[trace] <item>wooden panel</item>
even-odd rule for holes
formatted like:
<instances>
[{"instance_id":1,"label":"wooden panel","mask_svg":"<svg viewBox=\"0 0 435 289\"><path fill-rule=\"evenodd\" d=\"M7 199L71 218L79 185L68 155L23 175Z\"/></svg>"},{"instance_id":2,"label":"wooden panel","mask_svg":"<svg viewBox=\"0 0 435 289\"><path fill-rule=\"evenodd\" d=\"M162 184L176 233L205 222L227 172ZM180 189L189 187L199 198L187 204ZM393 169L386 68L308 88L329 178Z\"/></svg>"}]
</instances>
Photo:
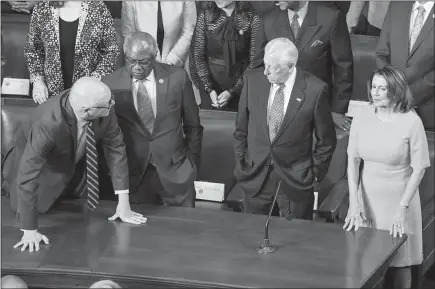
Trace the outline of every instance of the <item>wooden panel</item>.
<instances>
[{"instance_id":1,"label":"wooden panel","mask_svg":"<svg viewBox=\"0 0 435 289\"><path fill-rule=\"evenodd\" d=\"M201 123L204 128L202 144L201 159L199 174L197 180L220 183L225 183L225 191L227 196L235 184L235 180L233 172L235 164L235 157L233 143L233 135L235 127L235 123L236 113L223 111L200 110Z\"/></svg>"},{"instance_id":2,"label":"wooden panel","mask_svg":"<svg viewBox=\"0 0 435 289\"><path fill-rule=\"evenodd\" d=\"M372 74L376 69L376 48L377 42L379 37L375 36L359 35L352 34L351 37L352 53L353 51L354 70L353 93L351 100L368 101L367 92L367 82Z\"/></svg>"},{"instance_id":3,"label":"wooden panel","mask_svg":"<svg viewBox=\"0 0 435 289\"><path fill-rule=\"evenodd\" d=\"M395 251L407 237L394 239L385 231L363 228L355 232L345 232L340 226L318 222L295 220L290 222L279 218L272 218L270 229L270 242L278 247L277 253L270 255L257 255L256 248L262 244L264 216L227 212L211 212L207 210L182 208L135 206L136 210L149 217L148 224L141 226L105 221L115 210L116 203L102 202L96 212L85 217L78 202L65 202L48 214L40 217L40 231L49 236L51 243L47 246L43 245L41 251L32 254L12 249L13 244L20 238L20 230L13 228L14 216L7 205L8 200L2 199L2 274L16 274L23 277L31 286L42 283L49 273L58 283L68 279L83 283L89 276L89 284L105 276L125 284L134 285L134 280L156 285L215 287L324 287L336 288L353 287L371 287L378 282ZM58 278L67 274L69 278Z\"/></svg>"}]
</instances>

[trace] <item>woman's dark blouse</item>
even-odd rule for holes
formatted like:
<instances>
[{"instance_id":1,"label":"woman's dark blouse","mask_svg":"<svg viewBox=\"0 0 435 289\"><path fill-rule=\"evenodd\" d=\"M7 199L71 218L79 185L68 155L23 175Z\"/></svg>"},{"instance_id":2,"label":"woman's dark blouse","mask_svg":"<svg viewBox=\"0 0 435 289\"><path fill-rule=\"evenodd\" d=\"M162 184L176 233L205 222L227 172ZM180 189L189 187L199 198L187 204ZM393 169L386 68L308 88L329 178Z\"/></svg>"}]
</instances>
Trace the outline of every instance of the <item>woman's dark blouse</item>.
<instances>
[{"instance_id":1,"label":"woman's dark blouse","mask_svg":"<svg viewBox=\"0 0 435 289\"><path fill-rule=\"evenodd\" d=\"M212 14L207 10L200 12L192 39L191 49L189 58L191 78L195 86L203 93L212 89L213 83L210 68L209 57L219 59L224 59L224 33L218 33L226 23L228 17L224 11L220 9L220 14L212 23ZM228 91L233 95L239 95L243 86L243 75L245 71L253 68L253 60L255 52L255 44L256 36L260 23L260 17L253 11L248 11L246 16L235 10L231 16L233 22L236 28L238 33L235 50L235 64L229 76L234 78L235 85Z\"/></svg>"},{"instance_id":2,"label":"woman's dark blouse","mask_svg":"<svg viewBox=\"0 0 435 289\"><path fill-rule=\"evenodd\" d=\"M75 47L77 32L78 25L79 19L71 22L65 21L59 18L59 28L60 50L60 58L61 62L64 85L64 89L70 89L73 83L73 75L74 63Z\"/></svg>"}]
</instances>

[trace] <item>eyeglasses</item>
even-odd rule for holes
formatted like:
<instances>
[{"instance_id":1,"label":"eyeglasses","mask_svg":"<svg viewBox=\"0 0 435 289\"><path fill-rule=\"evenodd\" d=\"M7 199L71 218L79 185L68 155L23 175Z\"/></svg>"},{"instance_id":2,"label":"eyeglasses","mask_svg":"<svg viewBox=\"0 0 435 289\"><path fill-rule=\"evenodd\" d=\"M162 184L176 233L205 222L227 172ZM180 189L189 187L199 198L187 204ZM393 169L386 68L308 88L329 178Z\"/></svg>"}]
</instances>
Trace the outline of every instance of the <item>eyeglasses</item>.
<instances>
[{"instance_id":1,"label":"eyeglasses","mask_svg":"<svg viewBox=\"0 0 435 289\"><path fill-rule=\"evenodd\" d=\"M149 66L154 58L148 59L149 60L144 59L138 60L133 59L126 56L125 55L125 59L128 64L132 66L135 66L137 64L140 66Z\"/></svg>"},{"instance_id":2,"label":"eyeglasses","mask_svg":"<svg viewBox=\"0 0 435 289\"><path fill-rule=\"evenodd\" d=\"M265 69L266 69L272 72L277 72L283 68L283 66L279 64L274 66L269 65L265 65ZM295 65L294 63L290 63L288 67L290 69L292 69Z\"/></svg>"},{"instance_id":3,"label":"eyeglasses","mask_svg":"<svg viewBox=\"0 0 435 289\"><path fill-rule=\"evenodd\" d=\"M103 107L97 106L95 106L87 108L88 109L105 109L110 110L115 104L115 100L114 102L113 97L109 102L107 106L101 106Z\"/></svg>"}]
</instances>

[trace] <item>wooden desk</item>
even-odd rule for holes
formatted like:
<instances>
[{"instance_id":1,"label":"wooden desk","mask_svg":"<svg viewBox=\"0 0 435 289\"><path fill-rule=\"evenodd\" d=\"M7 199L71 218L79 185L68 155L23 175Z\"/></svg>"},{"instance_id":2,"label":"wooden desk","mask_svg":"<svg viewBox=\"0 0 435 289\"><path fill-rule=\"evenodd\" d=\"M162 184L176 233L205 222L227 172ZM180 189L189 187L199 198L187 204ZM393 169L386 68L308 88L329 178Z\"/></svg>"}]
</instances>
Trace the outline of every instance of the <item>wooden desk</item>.
<instances>
[{"instance_id":1,"label":"wooden desk","mask_svg":"<svg viewBox=\"0 0 435 289\"><path fill-rule=\"evenodd\" d=\"M128 288L144 288L169 287L173 288L272 287L306 287L341 288L372 287L379 281L396 250L407 237L393 239L385 230L361 229L356 232L344 232L340 226L318 222L295 220L290 222L283 219L273 218L270 225L270 235L271 243L278 246L278 251L270 255L258 255L256 249L262 242L265 216L228 212L215 212L199 209L136 206L135 209L145 214L149 219L146 225L139 226L106 220L113 213L116 203L102 202L97 211L85 218L77 202L66 202L49 214L40 218L40 231L50 238L50 246L42 245L41 251L32 253L14 250L13 246L21 236L21 232L13 227L14 215L9 208L7 199L2 199L2 275L13 274L20 276L32 287L53 288L64 287L88 287L97 280L111 279Z\"/></svg>"}]
</instances>

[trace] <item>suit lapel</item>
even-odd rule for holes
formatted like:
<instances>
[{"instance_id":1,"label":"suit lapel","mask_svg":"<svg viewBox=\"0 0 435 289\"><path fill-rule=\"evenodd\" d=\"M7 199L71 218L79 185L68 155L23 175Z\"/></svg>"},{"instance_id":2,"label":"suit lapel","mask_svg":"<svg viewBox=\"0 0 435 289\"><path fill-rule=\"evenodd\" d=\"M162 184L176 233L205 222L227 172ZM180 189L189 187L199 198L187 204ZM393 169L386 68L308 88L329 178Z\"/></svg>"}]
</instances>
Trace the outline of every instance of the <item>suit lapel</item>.
<instances>
[{"instance_id":1,"label":"suit lapel","mask_svg":"<svg viewBox=\"0 0 435 289\"><path fill-rule=\"evenodd\" d=\"M265 131L268 132L268 102L270 93L270 89L271 85L267 78L263 74L262 77L255 81L255 90L257 94L258 107L260 108L261 113L260 118L260 122L265 125L264 126Z\"/></svg>"},{"instance_id":2,"label":"suit lapel","mask_svg":"<svg viewBox=\"0 0 435 289\"><path fill-rule=\"evenodd\" d=\"M416 50L427 37L428 37L429 33L434 33L430 31L432 31L434 26L434 17L433 19L434 11L434 6L433 6L419 34L409 55L408 59L412 57Z\"/></svg>"},{"instance_id":3,"label":"suit lapel","mask_svg":"<svg viewBox=\"0 0 435 289\"><path fill-rule=\"evenodd\" d=\"M296 42L295 41L292 30L291 31L290 22L288 16L287 10L284 11L280 10L279 12L278 10L277 20L274 26L274 27L279 26L282 32L283 33L279 33L280 36L283 36L289 38L292 42Z\"/></svg>"},{"instance_id":4,"label":"suit lapel","mask_svg":"<svg viewBox=\"0 0 435 289\"><path fill-rule=\"evenodd\" d=\"M51 6L51 17L50 19L51 25L53 28L55 32L55 38L53 39L55 42L56 46L58 49L58 51L60 51L60 47L59 30L59 11L58 9Z\"/></svg>"},{"instance_id":5,"label":"suit lapel","mask_svg":"<svg viewBox=\"0 0 435 289\"><path fill-rule=\"evenodd\" d=\"M81 48L81 36L85 22L86 21L89 7L89 4L84 1L82 1L81 4L81 9L77 31L75 46L75 55L77 55Z\"/></svg>"},{"instance_id":6,"label":"suit lapel","mask_svg":"<svg viewBox=\"0 0 435 289\"><path fill-rule=\"evenodd\" d=\"M167 94L169 81L167 73L164 69L163 66L156 62L155 66L154 67L154 73L156 85L156 106L157 110L156 117L156 121L162 114L162 113L166 107Z\"/></svg>"},{"instance_id":7,"label":"suit lapel","mask_svg":"<svg viewBox=\"0 0 435 289\"><path fill-rule=\"evenodd\" d=\"M404 62L396 64L400 67L404 67L408 57L405 56L409 54L409 44L410 18L412 7L414 2L403 2L399 9L395 10L394 13L397 13L397 17L398 21L390 23L399 27L398 31L402 31L403 37L397 37L397 43L398 49L403 56L400 60Z\"/></svg>"},{"instance_id":8,"label":"suit lapel","mask_svg":"<svg viewBox=\"0 0 435 289\"><path fill-rule=\"evenodd\" d=\"M312 3L308 2L307 13L301 27L296 40L297 46L299 51L302 51L307 45L313 37L318 30L320 29L321 25L317 25L317 9Z\"/></svg>"},{"instance_id":9,"label":"suit lapel","mask_svg":"<svg viewBox=\"0 0 435 289\"><path fill-rule=\"evenodd\" d=\"M273 142L274 143L284 131L286 128L292 121L303 103L305 99L305 95L303 91L304 91L306 86L304 78L302 73L299 69L297 72L295 82L292 90L288 106L283 120L280 128Z\"/></svg>"}]
</instances>

